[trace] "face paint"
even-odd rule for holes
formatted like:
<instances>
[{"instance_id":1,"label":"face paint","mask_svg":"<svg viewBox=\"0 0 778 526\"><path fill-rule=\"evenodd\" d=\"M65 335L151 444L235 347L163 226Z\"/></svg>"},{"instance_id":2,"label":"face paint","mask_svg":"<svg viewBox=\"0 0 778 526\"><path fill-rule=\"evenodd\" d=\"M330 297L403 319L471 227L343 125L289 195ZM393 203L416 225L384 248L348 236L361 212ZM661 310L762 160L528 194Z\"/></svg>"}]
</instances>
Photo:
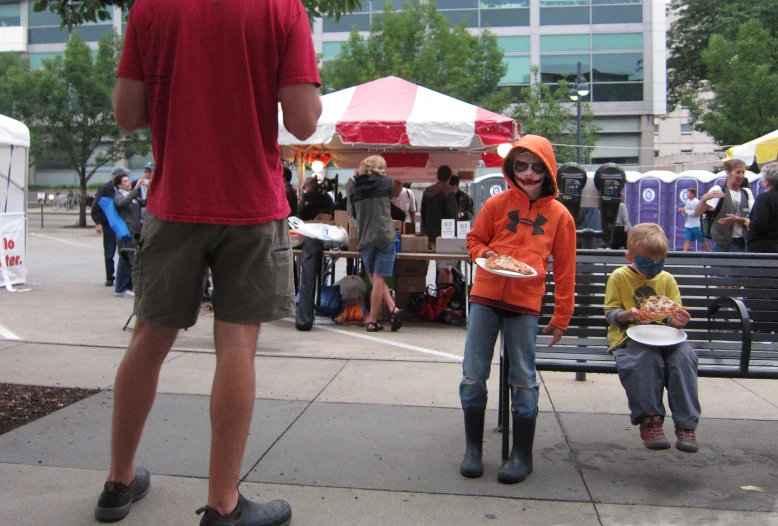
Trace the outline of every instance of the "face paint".
<instances>
[{"instance_id":1,"label":"face paint","mask_svg":"<svg viewBox=\"0 0 778 526\"><path fill-rule=\"evenodd\" d=\"M633 256L633 261L637 269L649 279L651 279L657 275L663 270L665 262L665 257L656 263L650 258L646 256Z\"/></svg>"}]
</instances>

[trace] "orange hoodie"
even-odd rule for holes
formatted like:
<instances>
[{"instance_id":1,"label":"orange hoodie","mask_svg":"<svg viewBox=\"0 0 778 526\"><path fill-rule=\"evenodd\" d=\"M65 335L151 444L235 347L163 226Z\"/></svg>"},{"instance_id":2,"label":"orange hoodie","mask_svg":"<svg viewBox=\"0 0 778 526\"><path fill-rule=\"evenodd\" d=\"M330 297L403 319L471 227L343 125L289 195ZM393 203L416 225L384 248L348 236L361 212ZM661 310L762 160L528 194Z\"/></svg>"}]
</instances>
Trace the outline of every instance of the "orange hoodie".
<instances>
[{"instance_id":1,"label":"orange hoodie","mask_svg":"<svg viewBox=\"0 0 778 526\"><path fill-rule=\"evenodd\" d=\"M503 174L509 186L508 190L489 198L483 205L467 238L467 248L473 260L482 257L486 251L491 250L498 254L507 254L533 267L539 274L530 278L514 278L499 276L478 267L471 295L533 311L540 312L542 300L545 294L545 282L549 256L553 256L553 271L555 286L555 305L550 324L566 331L574 306L576 239L575 221L564 205L557 201L557 167L552 147L547 139L534 135L526 135L515 142L503 166ZM538 156L546 165L553 188L552 195L544 195L532 204L527 195L513 180L513 168L507 164L516 148L526 149Z\"/></svg>"}]
</instances>

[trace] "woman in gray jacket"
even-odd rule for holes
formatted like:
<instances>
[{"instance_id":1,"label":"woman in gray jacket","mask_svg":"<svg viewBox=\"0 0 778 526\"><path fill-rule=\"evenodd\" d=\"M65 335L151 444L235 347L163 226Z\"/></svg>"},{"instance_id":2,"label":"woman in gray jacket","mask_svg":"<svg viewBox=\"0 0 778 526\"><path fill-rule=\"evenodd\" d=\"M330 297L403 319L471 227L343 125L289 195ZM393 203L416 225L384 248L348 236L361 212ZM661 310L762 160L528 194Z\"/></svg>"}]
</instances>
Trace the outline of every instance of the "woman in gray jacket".
<instances>
[{"instance_id":1,"label":"woman in gray jacket","mask_svg":"<svg viewBox=\"0 0 778 526\"><path fill-rule=\"evenodd\" d=\"M120 255L116 273L115 290L115 296L130 297L134 296L132 289L132 268L133 256L131 252L126 252L121 249L134 249L133 239L141 230L141 207L145 206L146 200L139 199L140 189L145 183L145 178L139 178L133 187L127 174L120 174L114 177L114 184L117 190L113 200L118 213L125 222L131 235L131 239L127 241L117 240Z\"/></svg>"},{"instance_id":2,"label":"woman in gray jacket","mask_svg":"<svg viewBox=\"0 0 778 526\"><path fill-rule=\"evenodd\" d=\"M396 331L402 326L403 311L396 308L389 289L385 283L385 277L393 276L396 246L396 236L390 210L390 201L394 193L394 183L386 174L386 160L377 154L366 158L361 163L353 184L349 185L349 199L351 215L357 220L357 246L360 251L365 269L372 283L371 299L367 325L367 332L381 331L384 327L377 320L378 310L383 300L391 313L391 330Z\"/></svg>"}]
</instances>

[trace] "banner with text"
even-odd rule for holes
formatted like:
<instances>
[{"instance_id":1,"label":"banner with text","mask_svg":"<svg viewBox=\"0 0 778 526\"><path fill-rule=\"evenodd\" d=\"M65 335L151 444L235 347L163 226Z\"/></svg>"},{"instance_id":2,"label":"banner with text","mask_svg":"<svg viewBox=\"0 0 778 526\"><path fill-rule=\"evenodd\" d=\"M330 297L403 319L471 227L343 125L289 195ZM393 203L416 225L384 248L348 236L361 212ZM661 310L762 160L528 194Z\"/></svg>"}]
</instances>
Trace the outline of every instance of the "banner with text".
<instances>
[{"instance_id":1,"label":"banner with text","mask_svg":"<svg viewBox=\"0 0 778 526\"><path fill-rule=\"evenodd\" d=\"M8 285L23 284L26 280L27 267L26 254L26 233L24 212L0 214L0 286L4 287Z\"/></svg>"}]
</instances>

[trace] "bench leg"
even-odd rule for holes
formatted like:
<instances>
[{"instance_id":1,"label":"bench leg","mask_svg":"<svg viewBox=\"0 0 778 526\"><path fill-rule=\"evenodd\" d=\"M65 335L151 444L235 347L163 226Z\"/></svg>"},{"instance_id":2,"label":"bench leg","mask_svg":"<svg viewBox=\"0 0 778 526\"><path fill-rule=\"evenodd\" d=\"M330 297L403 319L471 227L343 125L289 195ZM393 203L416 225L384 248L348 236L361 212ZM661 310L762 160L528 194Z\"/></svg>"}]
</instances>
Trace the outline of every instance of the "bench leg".
<instances>
[{"instance_id":1,"label":"bench leg","mask_svg":"<svg viewBox=\"0 0 778 526\"><path fill-rule=\"evenodd\" d=\"M502 419L502 460L507 461L509 457L511 420L510 417L510 398L509 377L510 365L507 353L503 352L503 358L501 361L501 368L500 372L501 382L500 399L501 403L500 412ZM503 350L506 348L505 343L503 338L502 343Z\"/></svg>"},{"instance_id":2,"label":"bench leg","mask_svg":"<svg viewBox=\"0 0 778 526\"><path fill-rule=\"evenodd\" d=\"M586 373L584 372L576 372L576 381L580 381L582 382L586 381Z\"/></svg>"}]
</instances>

